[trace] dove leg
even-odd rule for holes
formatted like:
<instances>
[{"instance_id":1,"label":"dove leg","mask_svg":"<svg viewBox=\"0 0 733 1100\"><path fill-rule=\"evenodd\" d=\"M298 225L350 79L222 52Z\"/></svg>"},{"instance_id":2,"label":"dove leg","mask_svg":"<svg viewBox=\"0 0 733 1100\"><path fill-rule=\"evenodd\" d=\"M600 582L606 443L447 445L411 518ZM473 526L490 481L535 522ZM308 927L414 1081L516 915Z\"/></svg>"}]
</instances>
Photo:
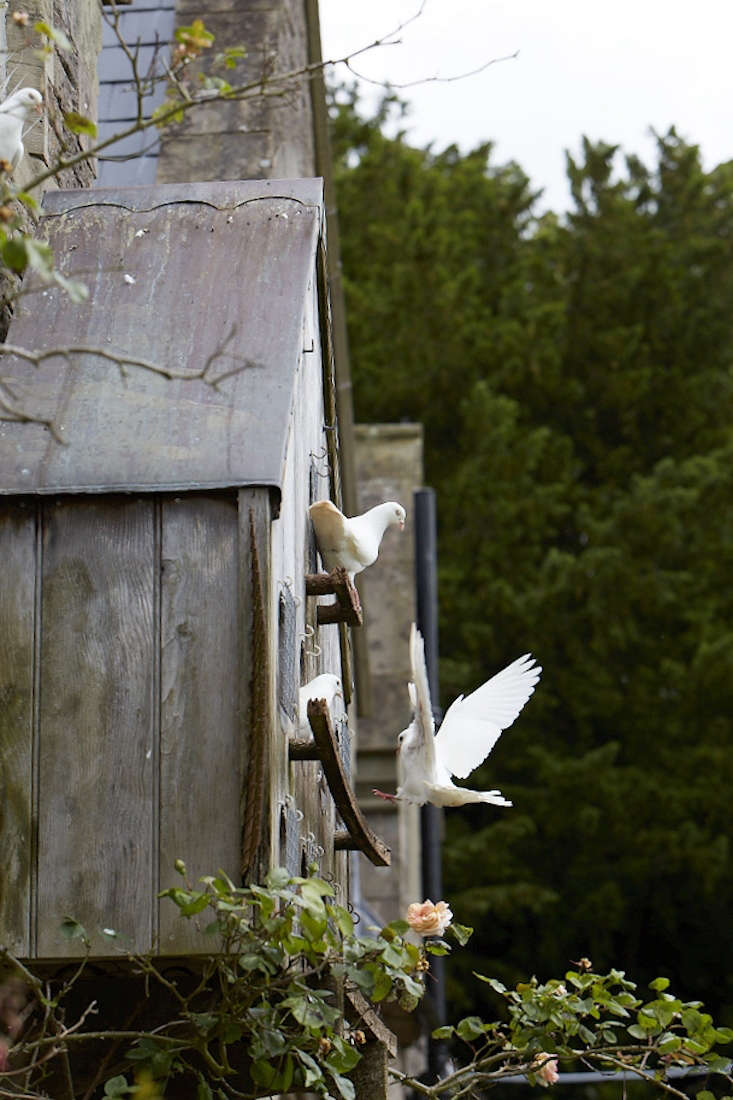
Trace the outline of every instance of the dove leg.
<instances>
[{"instance_id":1,"label":"dove leg","mask_svg":"<svg viewBox=\"0 0 733 1100\"><path fill-rule=\"evenodd\" d=\"M387 793L375 788L373 788L371 793L386 801L395 802L399 800L396 795Z\"/></svg>"}]
</instances>

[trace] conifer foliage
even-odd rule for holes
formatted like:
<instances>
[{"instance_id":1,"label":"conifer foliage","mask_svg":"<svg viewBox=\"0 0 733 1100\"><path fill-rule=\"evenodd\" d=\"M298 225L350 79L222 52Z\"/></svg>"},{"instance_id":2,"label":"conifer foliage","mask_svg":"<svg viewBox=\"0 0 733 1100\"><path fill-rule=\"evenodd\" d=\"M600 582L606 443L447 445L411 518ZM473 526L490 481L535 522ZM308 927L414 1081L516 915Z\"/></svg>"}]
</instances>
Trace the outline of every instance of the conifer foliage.
<instances>
[{"instance_id":1,"label":"conifer foliage","mask_svg":"<svg viewBox=\"0 0 733 1100\"><path fill-rule=\"evenodd\" d=\"M733 688L733 440L731 433L733 338L733 163L704 171L698 150L672 130L656 138L656 161L651 167L607 144L584 141L580 157L566 159L573 204L568 214L534 216L536 194L518 165L495 165L489 143L468 152L413 148L400 130L402 105L390 96L365 120L354 92L341 88L332 103L340 223L357 420L417 420L425 425L427 480L438 490L442 685L445 702L483 681L515 656L530 649L544 667L543 688L522 725L505 737L476 783L501 788L515 803L511 811L470 808L448 814L444 861L446 894L476 929L462 974L478 967L510 982L559 971L584 954L600 966L620 965L647 979L662 971L730 1022L733 1011L728 923L733 891L729 851ZM454 982L456 1009L470 1008L462 991L474 983Z\"/></svg>"}]
</instances>

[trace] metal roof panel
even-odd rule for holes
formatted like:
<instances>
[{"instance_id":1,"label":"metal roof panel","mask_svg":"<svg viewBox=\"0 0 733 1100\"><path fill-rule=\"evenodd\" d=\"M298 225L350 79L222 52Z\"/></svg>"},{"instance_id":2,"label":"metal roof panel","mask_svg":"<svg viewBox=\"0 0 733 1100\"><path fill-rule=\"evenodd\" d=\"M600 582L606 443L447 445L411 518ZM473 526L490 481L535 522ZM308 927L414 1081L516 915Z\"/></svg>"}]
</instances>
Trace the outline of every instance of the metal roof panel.
<instances>
[{"instance_id":1,"label":"metal roof panel","mask_svg":"<svg viewBox=\"0 0 733 1100\"><path fill-rule=\"evenodd\" d=\"M36 423L0 422L0 494L172 490L253 485L280 486L296 374L302 353L303 319L323 216L321 180L266 180L54 192L46 196L42 231L51 243L60 271L88 283L89 300L74 305L63 291L29 276L7 342L36 351L81 346L141 360L184 377L167 378L142 366L119 366L97 354L54 355L39 366L5 355L1 373L23 409L54 421L66 443L57 442L48 428ZM190 378L208 365L209 380L228 375L218 386Z\"/></svg>"}]
</instances>

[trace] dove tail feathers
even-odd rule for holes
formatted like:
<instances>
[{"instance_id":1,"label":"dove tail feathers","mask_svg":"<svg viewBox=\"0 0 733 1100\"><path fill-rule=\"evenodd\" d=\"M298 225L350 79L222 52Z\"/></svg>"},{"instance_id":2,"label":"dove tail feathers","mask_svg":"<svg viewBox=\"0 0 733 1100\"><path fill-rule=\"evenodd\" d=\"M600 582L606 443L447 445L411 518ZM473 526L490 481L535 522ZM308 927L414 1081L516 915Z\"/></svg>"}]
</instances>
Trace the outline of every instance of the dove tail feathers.
<instances>
[{"instance_id":1,"label":"dove tail feathers","mask_svg":"<svg viewBox=\"0 0 733 1100\"><path fill-rule=\"evenodd\" d=\"M509 800L504 798L499 791L486 791L482 792L470 792L476 796L475 801L503 807L512 807L513 803Z\"/></svg>"}]
</instances>

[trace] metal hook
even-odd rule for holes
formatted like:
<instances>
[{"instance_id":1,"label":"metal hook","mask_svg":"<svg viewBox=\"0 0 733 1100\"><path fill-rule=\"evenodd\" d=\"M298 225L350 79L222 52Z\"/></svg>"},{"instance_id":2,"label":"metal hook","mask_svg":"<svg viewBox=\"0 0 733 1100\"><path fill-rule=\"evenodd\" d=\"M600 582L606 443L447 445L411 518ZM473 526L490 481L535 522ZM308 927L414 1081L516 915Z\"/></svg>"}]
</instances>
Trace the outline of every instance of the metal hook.
<instances>
[{"instance_id":1,"label":"metal hook","mask_svg":"<svg viewBox=\"0 0 733 1100\"><path fill-rule=\"evenodd\" d=\"M317 658L321 656L321 647L316 643L313 644L313 649L309 649L306 645L304 652L308 655ZM302 635L307 641L315 637L315 630L310 624L306 624L304 634Z\"/></svg>"}]
</instances>

